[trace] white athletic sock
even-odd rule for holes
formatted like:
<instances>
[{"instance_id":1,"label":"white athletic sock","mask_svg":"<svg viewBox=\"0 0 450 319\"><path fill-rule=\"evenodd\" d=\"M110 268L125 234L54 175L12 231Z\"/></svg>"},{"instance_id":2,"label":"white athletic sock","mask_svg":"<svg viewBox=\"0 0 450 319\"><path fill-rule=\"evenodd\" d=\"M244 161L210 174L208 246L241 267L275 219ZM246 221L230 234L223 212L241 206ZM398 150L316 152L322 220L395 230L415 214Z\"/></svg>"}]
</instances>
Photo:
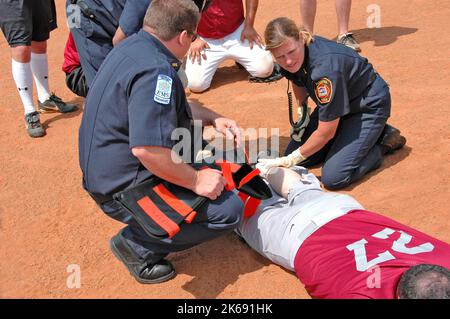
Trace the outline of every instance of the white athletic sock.
<instances>
[{"instance_id":1,"label":"white athletic sock","mask_svg":"<svg viewBox=\"0 0 450 319\"><path fill-rule=\"evenodd\" d=\"M18 62L13 59L12 62L12 72L14 80L24 107L24 113L27 114L35 111L33 100L33 77L31 69L30 63L24 63Z\"/></svg>"},{"instance_id":2,"label":"white athletic sock","mask_svg":"<svg viewBox=\"0 0 450 319\"><path fill-rule=\"evenodd\" d=\"M31 53L31 67L34 77L37 89L38 96L39 102L43 102L49 98L50 94L48 80L48 61L47 54L41 54Z\"/></svg>"}]
</instances>

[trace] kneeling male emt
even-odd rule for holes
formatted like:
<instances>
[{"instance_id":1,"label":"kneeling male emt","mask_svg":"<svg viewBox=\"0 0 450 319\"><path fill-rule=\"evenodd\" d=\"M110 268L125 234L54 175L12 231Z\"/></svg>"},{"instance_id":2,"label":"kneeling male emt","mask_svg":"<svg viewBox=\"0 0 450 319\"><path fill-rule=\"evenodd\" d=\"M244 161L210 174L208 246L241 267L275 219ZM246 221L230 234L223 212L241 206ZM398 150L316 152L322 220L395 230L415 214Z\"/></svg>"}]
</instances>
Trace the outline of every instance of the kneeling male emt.
<instances>
[{"instance_id":1,"label":"kneeling male emt","mask_svg":"<svg viewBox=\"0 0 450 319\"><path fill-rule=\"evenodd\" d=\"M204 125L213 125L217 130L234 138L239 143L239 129L235 122L199 105L188 104L182 84L176 73L195 36L199 17L199 9L191 0L154 0L147 11L142 30L119 43L110 53L101 66L89 90L79 134L79 150L80 164L83 174L83 186L107 215L128 225L112 238L110 244L113 252L125 265L139 283L157 283L169 280L175 276L175 270L171 263L164 259L169 253L184 250L232 231L240 222L243 209L242 201L232 192L223 190L226 182L220 171L212 169L196 170L184 162L171 160L176 156L171 150L178 141L171 138L173 131L180 127L192 130L191 119L202 120ZM113 195L148 180L153 174L168 182L181 186L210 199L209 203L198 210L195 219L189 224L182 224L180 232L171 238L161 239L150 237L135 219L113 199Z\"/></svg>"}]
</instances>

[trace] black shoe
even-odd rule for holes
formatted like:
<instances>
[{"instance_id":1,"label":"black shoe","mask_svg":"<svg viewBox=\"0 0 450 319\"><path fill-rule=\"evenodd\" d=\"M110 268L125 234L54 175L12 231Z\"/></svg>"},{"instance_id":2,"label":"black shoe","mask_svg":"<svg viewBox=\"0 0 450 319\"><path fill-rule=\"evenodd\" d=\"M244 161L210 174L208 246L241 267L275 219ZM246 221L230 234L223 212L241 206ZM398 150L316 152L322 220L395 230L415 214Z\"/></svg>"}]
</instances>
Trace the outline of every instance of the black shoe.
<instances>
[{"instance_id":1,"label":"black shoe","mask_svg":"<svg viewBox=\"0 0 450 319\"><path fill-rule=\"evenodd\" d=\"M248 77L249 82L256 83L267 83L274 82L279 80L284 77L283 76L281 72L281 68L280 65L275 63L274 66L272 73L267 77L264 78L251 76Z\"/></svg>"},{"instance_id":2,"label":"black shoe","mask_svg":"<svg viewBox=\"0 0 450 319\"><path fill-rule=\"evenodd\" d=\"M40 120L39 113L35 111L36 112L32 112L25 115L26 128L28 133L30 137L36 138L37 137L41 137L45 135L45 132L40 122Z\"/></svg>"},{"instance_id":3,"label":"black shoe","mask_svg":"<svg viewBox=\"0 0 450 319\"><path fill-rule=\"evenodd\" d=\"M354 38L352 33L347 33L345 34L339 35L336 42L342 44L343 44L357 52L361 52L361 49L359 44Z\"/></svg>"},{"instance_id":4,"label":"black shoe","mask_svg":"<svg viewBox=\"0 0 450 319\"><path fill-rule=\"evenodd\" d=\"M396 128L388 124L387 123L382 134L379 140L379 144L382 146L383 150L383 155L391 154L395 152L397 150L403 147L406 143L406 138L400 134L400 131Z\"/></svg>"},{"instance_id":5,"label":"black shoe","mask_svg":"<svg viewBox=\"0 0 450 319\"><path fill-rule=\"evenodd\" d=\"M53 93L52 94L46 101L42 102L38 101L38 107L41 112L58 112L65 113L72 112L76 110L77 110L77 106L74 104L68 104L66 103L60 98Z\"/></svg>"},{"instance_id":6,"label":"black shoe","mask_svg":"<svg viewBox=\"0 0 450 319\"><path fill-rule=\"evenodd\" d=\"M145 284L153 284L165 282L173 278L176 273L174 268L170 262L163 259L155 263L149 263L136 256L134 252L123 239L120 233L110 239L110 245L111 249L114 254L128 269L131 275L133 275L138 282Z\"/></svg>"}]
</instances>

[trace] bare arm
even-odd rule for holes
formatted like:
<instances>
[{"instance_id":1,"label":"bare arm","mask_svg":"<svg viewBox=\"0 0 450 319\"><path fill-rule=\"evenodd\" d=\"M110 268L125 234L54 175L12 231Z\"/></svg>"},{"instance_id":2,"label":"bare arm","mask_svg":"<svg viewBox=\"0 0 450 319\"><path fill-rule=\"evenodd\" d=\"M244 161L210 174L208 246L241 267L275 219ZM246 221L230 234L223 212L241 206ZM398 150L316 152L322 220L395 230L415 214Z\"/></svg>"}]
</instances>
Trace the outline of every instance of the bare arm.
<instances>
[{"instance_id":1,"label":"bare arm","mask_svg":"<svg viewBox=\"0 0 450 319\"><path fill-rule=\"evenodd\" d=\"M317 129L313 132L304 144L289 155L272 159L259 159L258 162L264 164L267 169L271 167L279 166L286 167L290 167L299 163L319 151L335 136L340 120L338 117L337 119L329 122L319 121ZM306 90L294 84L293 86L295 95L297 100L303 102L307 95Z\"/></svg>"},{"instance_id":2,"label":"bare arm","mask_svg":"<svg viewBox=\"0 0 450 319\"><path fill-rule=\"evenodd\" d=\"M312 155L324 147L335 135L340 119L340 118L329 122L325 122L319 121L318 127L311 135L308 139L300 148L300 152L304 157L308 157Z\"/></svg>"},{"instance_id":3,"label":"bare arm","mask_svg":"<svg viewBox=\"0 0 450 319\"><path fill-rule=\"evenodd\" d=\"M127 37L123 31L120 26L117 29L115 34L112 40L112 42L113 46L117 46L116 45Z\"/></svg>"},{"instance_id":4,"label":"bare arm","mask_svg":"<svg viewBox=\"0 0 450 319\"><path fill-rule=\"evenodd\" d=\"M305 157L309 157L321 149L326 145L328 141L332 139L335 135L340 120L339 118L333 121L327 122L320 121L317 129L301 147L300 150L301 154ZM305 100L308 95L305 88L293 84L293 88L294 94L298 102L301 103Z\"/></svg>"},{"instance_id":5,"label":"bare arm","mask_svg":"<svg viewBox=\"0 0 450 319\"><path fill-rule=\"evenodd\" d=\"M203 126L213 125L217 131L221 133L230 139L234 139L236 145L240 147L241 141L241 134L240 129L235 121L227 118L203 106L199 103L194 101L189 102L191 108L192 114L194 119L203 121Z\"/></svg>"},{"instance_id":6,"label":"bare arm","mask_svg":"<svg viewBox=\"0 0 450 319\"><path fill-rule=\"evenodd\" d=\"M241 35L241 39L242 43L246 38L249 42L250 48L254 47L252 46L254 41L258 46L262 47L262 40L261 38L254 28L254 24L257 10L259 2L259 0L246 0L245 3L246 11L246 15L244 25L244 29Z\"/></svg>"},{"instance_id":7,"label":"bare arm","mask_svg":"<svg viewBox=\"0 0 450 319\"><path fill-rule=\"evenodd\" d=\"M189 100L189 103L193 117L196 120L200 120L203 122L203 126L213 125L215 120L218 118L222 117L221 115L215 112L214 111L203 106L198 102L196 101Z\"/></svg>"}]
</instances>

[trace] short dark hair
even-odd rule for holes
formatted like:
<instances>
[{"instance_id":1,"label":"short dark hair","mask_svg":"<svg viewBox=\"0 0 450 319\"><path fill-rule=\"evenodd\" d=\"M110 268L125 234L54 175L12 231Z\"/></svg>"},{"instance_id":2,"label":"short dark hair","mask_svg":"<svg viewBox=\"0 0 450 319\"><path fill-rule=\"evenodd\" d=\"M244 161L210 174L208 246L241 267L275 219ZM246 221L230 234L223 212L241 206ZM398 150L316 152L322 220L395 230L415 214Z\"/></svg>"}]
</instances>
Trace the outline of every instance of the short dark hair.
<instances>
[{"instance_id":1,"label":"short dark hair","mask_svg":"<svg viewBox=\"0 0 450 319\"><path fill-rule=\"evenodd\" d=\"M397 287L397 294L400 299L450 299L450 270L441 266L429 264L419 264L408 269L402 276Z\"/></svg>"},{"instance_id":2,"label":"short dark hair","mask_svg":"<svg viewBox=\"0 0 450 319\"><path fill-rule=\"evenodd\" d=\"M172 39L184 30L191 34L195 34L196 28L200 17L199 10L193 1L189 0L153 0L148 9L147 10L144 20L144 26L148 26L154 34L163 40L167 41Z\"/></svg>"}]
</instances>

